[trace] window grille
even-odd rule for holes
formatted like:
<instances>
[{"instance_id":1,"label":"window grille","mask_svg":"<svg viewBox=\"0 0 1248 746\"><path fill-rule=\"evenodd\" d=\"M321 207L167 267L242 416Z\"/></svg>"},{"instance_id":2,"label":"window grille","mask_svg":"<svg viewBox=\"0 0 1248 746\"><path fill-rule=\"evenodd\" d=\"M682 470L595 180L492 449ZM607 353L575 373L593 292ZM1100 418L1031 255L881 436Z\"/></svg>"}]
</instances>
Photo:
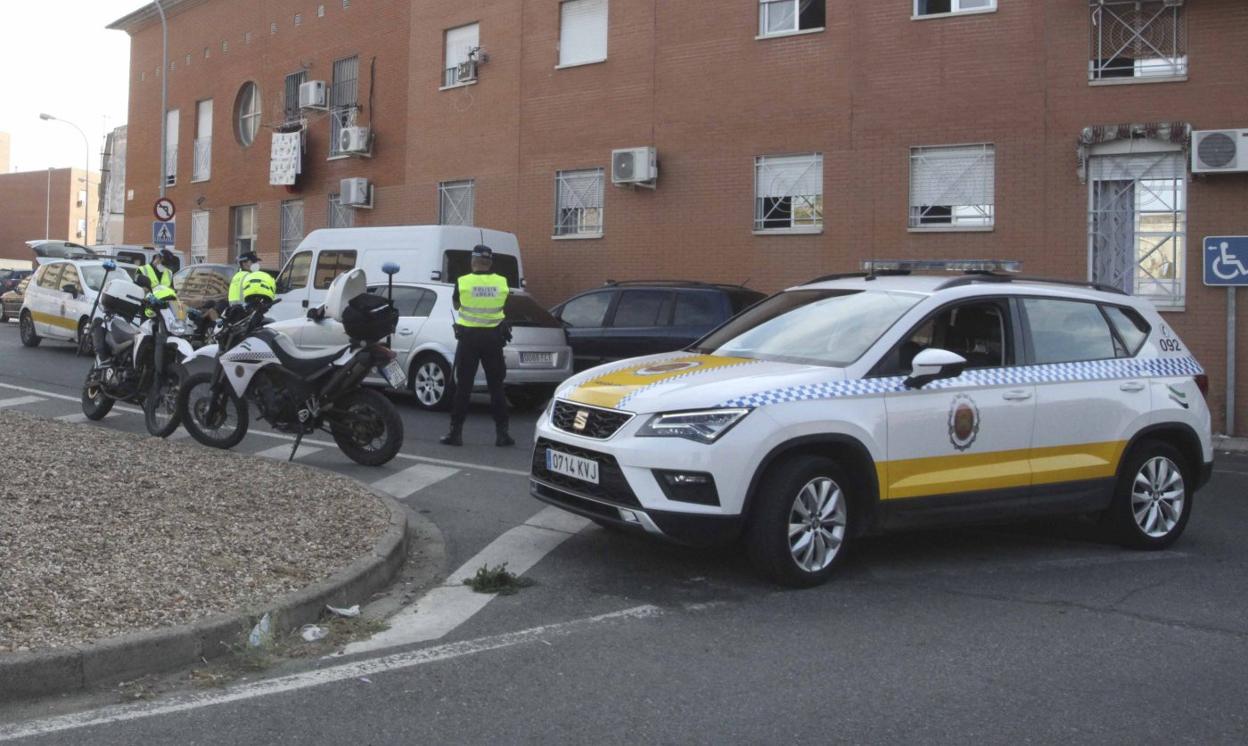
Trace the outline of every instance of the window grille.
<instances>
[{"instance_id":1,"label":"window grille","mask_svg":"<svg viewBox=\"0 0 1248 746\"><path fill-rule=\"evenodd\" d=\"M1151 299L1159 307L1182 308L1185 300L1186 192L1186 159L1181 151L1093 156L1089 160L1089 260L1091 280Z\"/></svg>"},{"instance_id":2,"label":"window grille","mask_svg":"<svg viewBox=\"0 0 1248 746\"><path fill-rule=\"evenodd\" d=\"M800 31L823 28L825 24L825 0L759 0L759 34L763 36L788 34Z\"/></svg>"},{"instance_id":3,"label":"window grille","mask_svg":"<svg viewBox=\"0 0 1248 746\"><path fill-rule=\"evenodd\" d=\"M1156 77L1181 77L1187 75L1186 33L1183 0L1090 0L1090 23L1091 47L1088 78L1092 81Z\"/></svg>"},{"instance_id":4,"label":"window grille","mask_svg":"<svg viewBox=\"0 0 1248 746\"><path fill-rule=\"evenodd\" d=\"M603 61L607 58L608 34L608 0L566 0L560 4L561 20L559 50L559 65L564 66Z\"/></svg>"},{"instance_id":5,"label":"window grille","mask_svg":"<svg viewBox=\"0 0 1248 746\"><path fill-rule=\"evenodd\" d=\"M330 92L330 156L342 154L339 148L342 128L355 124L358 96L358 56L338 60L333 63L333 80Z\"/></svg>"},{"instance_id":6,"label":"window grille","mask_svg":"<svg viewBox=\"0 0 1248 746\"><path fill-rule=\"evenodd\" d=\"M177 179L177 168L178 140L180 120L180 111L175 109L167 112L166 117L166 163L165 168L166 186L175 186Z\"/></svg>"},{"instance_id":7,"label":"window grille","mask_svg":"<svg viewBox=\"0 0 1248 746\"><path fill-rule=\"evenodd\" d=\"M195 209L191 214L191 232L190 251L192 264L207 262L209 236L209 212Z\"/></svg>"},{"instance_id":8,"label":"window grille","mask_svg":"<svg viewBox=\"0 0 1248 746\"><path fill-rule=\"evenodd\" d=\"M327 226L330 228L345 228L353 226L354 218L354 210L341 204L340 194L336 193L332 193L328 195L328 211Z\"/></svg>"},{"instance_id":9,"label":"window grille","mask_svg":"<svg viewBox=\"0 0 1248 746\"><path fill-rule=\"evenodd\" d=\"M574 171L559 171L556 175L556 203L555 236L593 236L603 234L603 206L604 168Z\"/></svg>"},{"instance_id":10,"label":"window grille","mask_svg":"<svg viewBox=\"0 0 1248 746\"><path fill-rule=\"evenodd\" d=\"M821 153L786 156L763 156L755 159L755 210L754 231L797 231L822 229L823 220L823 163Z\"/></svg>"},{"instance_id":11,"label":"window grille","mask_svg":"<svg viewBox=\"0 0 1248 746\"><path fill-rule=\"evenodd\" d=\"M298 121L301 117L301 110L299 104L299 90L301 85L307 81L307 72L303 70L289 74L285 77L284 92L284 113L286 122Z\"/></svg>"},{"instance_id":12,"label":"window grille","mask_svg":"<svg viewBox=\"0 0 1248 746\"><path fill-rule=\"evenodd\" d=\"M254 251L258 232L257 219L257 207L255 204L232 207L233 245L233 255L231 261L237 262L237 257L246 252Z\"/></svg>"},{"instance_id":13,"label":"window grille","mask_svg":"<svg viewBox=\"0 0 1248 746\"><path fill-rule=\"evenodd\" d=\"M460 83L458 72L460 63L468 62L470 53L479 46L479 24L474 23L445 31L444 50L445 58L444 65L443 86L452 86Z\"/></svg>"},{"instance_id":14,"label":"window grille","mask_svg":"<svg viewBox=\"0 0 1248 746\"><path fill-rule=\"evenodd\" d=\"M475 183L471 180L443 182L439 184L439 225L452 225L473 226L474 220Z\"/></svg>"},{"instance_id":15,"label":"window grille","mask_svg":"<svg viewBox=\"0 0 1248 746\"><path fill-rule=\"evenodd\" d=\"M304 204L302 200L290 200L281 202L280 223L280 264L284 265L297 247L304 237Z\"/></svg>"},{"instance_id":16,"label":"window grille","mask_svg":"<svg viewBox=\"0 0 1248 746\"><path fill-rule=\"evenodd\" d=\"M240 144L246 147L253 143L259 131L262 113L261 108L261 99L257 84L249 81L241 87L236 100L236 135Z\"/></svg>"},{"instance_id":17,"label":"window grille","mask_svg":"<svg viewBox=\"0 0 1248 746\"><path fill-rule=\"evenodd\" d=\"M994 224L995 190L995 147L989 144L962 146L911 148L910 199L909 227L914 228L967 228L990 227Z\"/></svg>"}]
</instances>

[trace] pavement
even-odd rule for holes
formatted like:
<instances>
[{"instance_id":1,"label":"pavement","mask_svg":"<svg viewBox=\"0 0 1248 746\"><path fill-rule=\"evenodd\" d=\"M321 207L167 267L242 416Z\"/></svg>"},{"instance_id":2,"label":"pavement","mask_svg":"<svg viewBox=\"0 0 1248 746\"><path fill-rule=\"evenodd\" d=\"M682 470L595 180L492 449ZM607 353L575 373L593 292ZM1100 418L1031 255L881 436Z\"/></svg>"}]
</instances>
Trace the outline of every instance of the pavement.
<instances>
[{"instance_id":1,"label":"pavement","mask_svg":"<svg viewBox=\"0 0 1248 746\"><path fill-rule=\"evenodd\" d=\"M493 449L491 424L482 406L471 417L463 450L438 446L447 421L398 398L408 436L401 457L381 469L360 468L329 445L301 451L301 462L388 487L407 509L435 521L446 540L448 579L398 612L386 644L292 667L219 691L174 691L148 702L121 704L107 694L49 700L0 709L0 742L98 744L516 742L755 742L803 739L820 741L1242 743L1248 739L1248 554L1242 536L1247 514L1248 455L1220 453L1212 483L1197 495L1185 537L1167 552L1137 554L1100 542L1086 522L1068 520L895 535L861 541L831 584L809 591L783 591L758 580L738 550L696 551L611 532L545 508L528 496L526 478L534 416L514 418L517 449ZM0 329L0 404L47 416L73 416L86 363L61 344L21 349L15 325ZM478 596L454 581L485 562L505 561L536 583L512 596ZM280 455L289 441L256 431L237 450ZM95 426L143 432L141 416L122 412Z\"/></svg>"}]
</instances>

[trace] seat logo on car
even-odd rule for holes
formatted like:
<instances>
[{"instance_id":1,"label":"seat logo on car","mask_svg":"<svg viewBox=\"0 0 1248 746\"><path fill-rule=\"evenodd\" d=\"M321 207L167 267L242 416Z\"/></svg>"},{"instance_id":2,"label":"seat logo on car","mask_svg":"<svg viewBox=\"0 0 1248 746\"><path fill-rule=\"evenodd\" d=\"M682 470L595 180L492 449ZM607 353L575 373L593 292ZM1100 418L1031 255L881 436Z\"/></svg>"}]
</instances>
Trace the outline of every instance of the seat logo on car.
<instances>
[{"instance_id":1,"label":"seat logo on car","mask_svg":"<svg viewBox=\"0 0 1248 746\"><path fill-rule=\"evenodd\" d=\"M959 394L954 398L950 408L948 423L948 435L953 446L959 451L965 451L975 442L980 428L980 411L972 398L964 394Z\"/></svg>"},{"instance_id":2,"label":"seat logo on car","mask_svg":"<svg viewBox=\"0 0 1248 746\"><path fill-rule=\"evenodd\" d=\"M578 410L575 416L573 424L574 429L578 431L583 431L586 427L588 422L589 412L586 410Z\"/></svg>"},{"instance_id":3,"label":"seat logo on car","mask_svg":"<svg viewBox=\"0 0 1248 746\"><path fill-rule=\"evenodd\" d=\"M698 360L686 360L659 364L637 369L634 373L639 376L657 376L696 368L701 366L702 362Z\"/></svg>"}]
</instances>

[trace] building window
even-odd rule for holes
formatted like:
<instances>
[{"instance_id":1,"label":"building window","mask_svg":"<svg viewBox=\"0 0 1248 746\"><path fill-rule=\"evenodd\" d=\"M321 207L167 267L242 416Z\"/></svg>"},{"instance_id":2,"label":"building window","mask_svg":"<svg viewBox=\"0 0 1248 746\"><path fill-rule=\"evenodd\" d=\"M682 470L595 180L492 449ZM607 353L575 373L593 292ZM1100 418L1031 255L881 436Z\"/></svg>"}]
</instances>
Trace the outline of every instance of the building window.
<instances>
[{"instance_id":1,"label":"building window","mask_svg":"<svg viewBox=\"0 0 1248 746\"><path fill-rule=\"evenodd\" d=\"M755 231L806 232L822 230L823 221L823 163L821 153L785 156L764 156L755 159Z\"/></svg>"},{"instance_id":2,"label":"building window","mask_svg":"<svg viewBox=\"0 0 1248 746\"><path fill-rule=\"evenodd\" d=\"M472 226L474 222L474 201L475 183L471 180L440 182L439 187L439 225L451 225Z\"/></svg>"},{"instance_id":3,"label":"building window","mask_svg":"<svg viewBox=\"0 0 1248 746\"><path fill-rule=\"evenodd\" d=\"M228 53L229 49L229 45L228 40L222 40L221 45L221 49L223 53Z\"/></svg>"},{"instance_id":4,"label":"building window","mask_svg":"<svg viewBox=\"0 0 1248 746\"><path fill-rule=\"evenodd\" d=\"M192 264L207 262L209 237L209 212L201 210L193 210L191 214L191 232L190 251Z\"/></svg>"},{"instance_id":5,"label":"building window","mask_svg":"<svg viewBox=\"0 0 1248 746\"><path fill-rule=\"evenodd\" d=\"M915 17L974 12L982 12L996 9L997 0L914 0L914 13Z\"/></svg>"},{"instance_id":6,"label":"building window","mask_svg":"<svg viewBox=\"0 0 1248 746\"><path fill-rule=\"evenodd\" d=\"M238 256L244 253L255 251L258 231L257 218L257 205L248 205L238 206L231 208L233 237L231 262L236 262Z\"/></svg>"},{"instance_id":7,"label":"building window","mask_svg":"<svg viewBox=\"0 0 1248 746\"><path fill-rule=\"evenodd\" d=\"M825 0L760 0L759 6L760 20L759 34L763 36L782 35L823 28L825 24Z\"/></svg>"},{"instance_id":8,"label":"building window","mask_svg":"<svg viewBox=\"0 0 1248 746\"><path fill-rule=\"evenodd\" d=\"M192 181L201 181L208 180L211 175L212 132L213 100L209 99L196 102L196 136L193 146Z\"/></svg>"},{"instance_id":9,"label":"building window","mask_svg":"<svg viewBox=\"0 0 1248 746\"><path fill-rule=\"evenodd\" d=\"M572 66L603 61L607 60L608 33L608 0L566 0L560 5L561 24L559 48L559 67Z\"/></svg>"},{"instance_id":10,"label":"building window","mask_svg":"<svg viewBox=\"0 0 1248 746\"><path fill-rule=\"evenodd\" d=\"M459 73L459 66L463 63L469 62L479 45L479 24L475 23L446 30L444 37L444 64L443 87L453 86L463 82Z\"/></svg>"},{"instance_id":11,"label":"building window","mask_svg":"<svg viewBox=\"0 0 1248 746\"><path fill-rule=\"evenodd\" d=\"M561 237L595 237L603 234L604 169L597 168L588 170L560 171L556 173L556 204L555 235Z\"/></svg>"},{"instance_id":12,"label":"building window","mask_svg":"<svg viewBox=\"0 0 1248 746\"><path fill-rule=\"evenodd\" d=\"M279 264L284 265L304 238L304 205L303 200L289 200L281 202L280 225L280 259Z\"/></svg>"},{"instance_id":13,"label":"building window","mask_svg":"<svg viewBox=\"0 0 1248 746\"><path fill-rule=\"evenodd\" d=\"M241 146L248 147L253 144L259 129L261 120L261 99L257 85L250 81L243 84L237 95L235 105L235 123L236 137Z\"/></svg>"},{"instance_id":14,"label":"building window","mask_svg":"<svg viewBox=\"0 0 1248 746\"><path fill-rule=\"evenodd\" d=\"M307 73L304 69L297 72L289 74L285 77L284 93L285 97L284 104L285 121L289 123L300 119L302 114L299 102L299 90L302 84L307 82Z\"/></svg>"},{"instance_id":15,"label":"building window","mask_svg":"<svg viewBox=\"0 0 1248 746\"><path fill-rule=\"evenodd\" d=\"M210 47L204 47L203 50L203 57L206 59L210 58Z\"/></svg>"},{"instance_id":16,"label":"building window","mask_svg":"<svg viewBox=\"0 0 1248 746\"><path fill-rule=\"evenodd\" d=\"M278 31L278 26L277 22L271 22L270 31L271 35L276 35Z\"/></svg>"},{"instance_id":17,"label":"building window","mask_svg":"<svg viewBox=\"0 0 1248 746\"><path fill-rule=\"evenodd\" d=\"M1089 162L1089 249L1092 280L1151 300L1159 308L1182 309L1185 301L1186 195L1186 161L1181 151L1109 155L1093 155Z\"/></svg>"},{"instance_id":18,"label":"building window","mask_svg":"<svg viewBox=\"0 0 1248 746\"><path fill-rule=\"evenodd\" d=\"M995 147L989 143L977 145L911 148L910 161L910 203L909 228L914 229L955 230L988 228L994 226L995 184Z\"/></svg>"},{"instance_id":19,"label":"building window","mask_svg":"<svg viewBox=\"0 0 1248 746\"><path fill-rule=\"evenodd\" d=\"M358 107L358 56L336 60L333 64L333 79L330 91L330 157L340 155L341 136L342 128L355 125Z\"/></svg>"},{"instance_id":20,"label":"building window","mask_svg":"<svg viewBox=\"0 0 1248 746\"><path fill-rule=\"evenodd\" d=\"M165 180L166 186L175 186L177 179L178 134L180 122L180 111L175 109L166 112L166 149Z\"/></svg>"},{"instance_id":21,"label":"building window","mask_svg":"<svg viewBox=\"0 0 1248 746\"><path fill-rule=\"evenodd\" d=\"M332 193L328 195L328 206L327 227L332 228L347 228L353 226L354 210L350 207L346 207L341 204L340 194L336 193Z\"/></svg>"},{"instance_id":22,"label":"building window","mask_svg":"<svg viewBox=\"0 0 1248 746\"><path fill-rule=\"evenodd\" d=\"M320 4L322 5L318 5L317 14L317 18L323 18L325 15L325 8L324 4Z\"/></svg>"},{"instance_id":23,"label":"building window","mask_svg":"<svg viewBox=\"0 0 1248 746\"><path fill-rule=\"evenodd\" d=\"M1180 77L1187 76L1186 33L1182 3L1169 0L1104 0L1090 5L1090 22L1091 44L1089 75L1091 81Z\"/></svg>"},{"instance_id":24,"label":"building window","mask_svg":"<svg viewBox=\"0 0 1248 746\"><path fill-rule=\"evenodd\" d=\"M294 16L294 24L296 27L302 25L302 14L297 12Z\"/></svg>"}]
</instances>

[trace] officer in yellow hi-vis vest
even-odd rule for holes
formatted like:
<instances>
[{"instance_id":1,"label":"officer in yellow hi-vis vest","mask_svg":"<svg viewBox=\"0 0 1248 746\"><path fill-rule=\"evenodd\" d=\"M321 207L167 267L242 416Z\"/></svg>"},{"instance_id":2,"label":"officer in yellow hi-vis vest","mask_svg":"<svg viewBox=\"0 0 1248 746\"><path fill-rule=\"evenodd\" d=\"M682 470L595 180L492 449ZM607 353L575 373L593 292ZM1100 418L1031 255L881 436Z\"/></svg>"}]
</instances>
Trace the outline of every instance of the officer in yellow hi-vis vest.
<instances>
[{"instance_id":1,"label":"officer in yellow hi-vis vest","mask_svg":"<svg viewBox=\"0 0 1248 746\"><path fill-rule=\"evenodd\" d=\"M239 255L237 260L239 265L239 269L232 278L227 299L230 306L242 305L244 301L243 292L243 282L250 273L261 269L259 257L253 252L249 251Z\"/></svg>"},{"instance_id":2,"label":"officer in yellow hi-vis vest","mask_svg":"<svg viewBox=\"0 0 1248 746\"><path fill-rule=\"evenodd\" d=\"M496 427L496 447L512 446L516 443L509 434L509 423L504 387L506 368L503 351L508 336L504 313L504 308L509 292L506 277L492 273L493 255L490 247L479 245L473 249L471 261L472 273L458 278L452 301L457 311L455 334L458 341L455 357L455 383L450 432L439 441L444 445L461 446L463 427L478 365L484 368L490 395L492 413Z\"/></svg>"},{"instance_id":3,"label":"officer in yellow hi-vis vest","mask_svg":"<svg viewBox=\"0 0 1248 746\"><path fill-rule=\"evenodd\" d=\"M138 268L138 273L149 281L152 291L161 286L172 288L172 272L176 270L177 259L168 249L162 249L161 251L153 255L148 264L143 265Z\"/></svg>"}]
</instances>

